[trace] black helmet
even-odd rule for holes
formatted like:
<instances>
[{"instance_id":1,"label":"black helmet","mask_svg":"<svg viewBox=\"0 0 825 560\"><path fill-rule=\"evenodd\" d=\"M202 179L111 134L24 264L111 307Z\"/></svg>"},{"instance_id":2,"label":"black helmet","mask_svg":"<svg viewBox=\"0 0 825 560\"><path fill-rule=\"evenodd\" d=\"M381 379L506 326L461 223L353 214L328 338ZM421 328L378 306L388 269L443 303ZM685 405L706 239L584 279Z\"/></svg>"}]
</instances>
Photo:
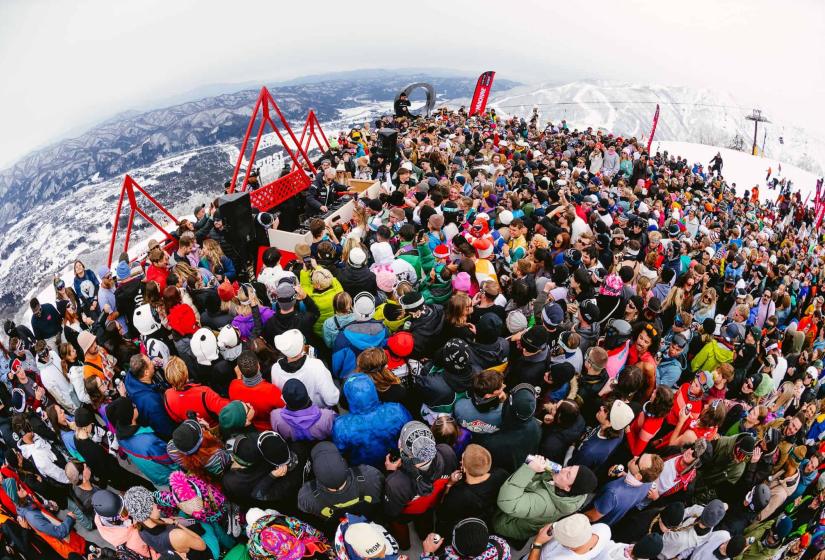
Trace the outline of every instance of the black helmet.
<instances>
[{"instance_id":1,"label":"black helmet","mask_svg":"<svg viewBox=\"0 0 825 560\"><path fill-rule=\"evenodd\" d=\"M605 331L604 343L603 346L608 350L614 349L624 344L632 335L632 329L630 324L626 321L622 319L612 319L607 324Z\"/></svg>"}]
</instances>

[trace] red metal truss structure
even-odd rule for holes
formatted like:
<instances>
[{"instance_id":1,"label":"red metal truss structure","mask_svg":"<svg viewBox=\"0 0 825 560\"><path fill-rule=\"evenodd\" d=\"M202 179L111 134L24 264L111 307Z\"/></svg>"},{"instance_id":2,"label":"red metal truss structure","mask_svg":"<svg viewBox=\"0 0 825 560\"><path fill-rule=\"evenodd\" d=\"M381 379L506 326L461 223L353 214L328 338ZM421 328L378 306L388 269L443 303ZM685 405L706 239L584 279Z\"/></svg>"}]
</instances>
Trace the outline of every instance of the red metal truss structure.
<instances>
[{"instance_id":1,"label":"red metal truss structure","mask_svg":"<svg viewBox=\"0 0 825 560\"><path fill-rule=\"evenodd\" d=\"M303 147L306 153L309 153L313 139L315 142L315 146L320 150L322 154L330 150L331 147L315 114L314 110L310 110L301 133L299 141L299 145ZM293 162L293 169L298 165Z\"/></svg>"},{"instance_id":2,"label":"red metal truss structure","mask_svg":"<svg viewBox=\"0 0 825 560\"><path fill-rule=\"evenodd\" d=\"M177 242L171 233L150 216L138 203L135 191L140 193L154 206L158 209L177 225L179 223L178 219L136 182L128 173L124 179L118 203L113 226L107 264L111 267L119 226L124 200L128 202L130 209L122 251L128 253L130 238L136 213L164 234L166 238L162 246L167 250Z\"/></svg>"},{"instance_id":3,"label":"red metal truss structure","mask_svg":"<svg viewBox=\"0 0 825 560\"><path fill-rule=\"evenodd\" d=\"M250 192L251 205L262 211L267 211L309 187L311 180L304 170L304 165L315 174L316 169L310 160L304 147L294 134L275 101L266 87L262 87L254 108L243 140L235 167L229 192L237 190L244 191L248 188L248 183L258 149L267 124L272 128L293 163L291 171L287 174ZM252 132L260 112L261 117L257 130L257 136L250 153L243 181L238 185L237 180ZM292 150L278 126L278 121L296 148L297 153Z\"/></svg>"}]
</instances>

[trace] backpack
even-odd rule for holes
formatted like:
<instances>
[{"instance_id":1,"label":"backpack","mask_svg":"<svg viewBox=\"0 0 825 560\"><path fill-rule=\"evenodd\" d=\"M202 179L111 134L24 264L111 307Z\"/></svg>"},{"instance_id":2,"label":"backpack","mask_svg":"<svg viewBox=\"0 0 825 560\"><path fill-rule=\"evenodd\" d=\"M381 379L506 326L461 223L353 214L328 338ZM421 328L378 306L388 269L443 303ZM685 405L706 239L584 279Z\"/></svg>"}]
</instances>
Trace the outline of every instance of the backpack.
<instances>
[{"instance_id":1,"label":"backpack","mask_svg":"<svg viewBox=\"0 0 825 560\"><path fill-rule=\"evenodd\" d=\"M353 468L358 486L358 498L354 501L351 500L343 504L334 504L325 506L321 509L320 516L326 519L335 519L341 516L345 508L349 510L360 504L373 504L373 498L365 493L364 486L366 478L360 465ZM319 500L321 493L319 489L317 480L313 480L310 484L310 488L317 502Z\"/></svg>"}]
</instances>

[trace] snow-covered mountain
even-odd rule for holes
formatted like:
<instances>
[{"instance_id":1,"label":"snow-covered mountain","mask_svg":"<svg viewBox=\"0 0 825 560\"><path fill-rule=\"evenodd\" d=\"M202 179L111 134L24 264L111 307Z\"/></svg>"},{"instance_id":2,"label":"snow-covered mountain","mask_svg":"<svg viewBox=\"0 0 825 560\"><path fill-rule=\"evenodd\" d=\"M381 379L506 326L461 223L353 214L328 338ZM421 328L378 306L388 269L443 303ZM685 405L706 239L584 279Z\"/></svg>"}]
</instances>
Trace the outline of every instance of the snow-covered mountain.
<instances>
[{"instance_id":1,"label":"snow-covered mountain","mask_svg":"<svg viewBox=\"0 0 825 560\"><path fill-rule=\"evenodd\" d=\"M160 160L195 149L226 143L238 143L243 136L259 89L247 89L191 101L169 107L142 112L130 111L110 119L76 138L64 140L30 154L9 168L0 171L0 233L34 209L52 204L87 184L94 177L107 179L122 175L135 168L149 166ZM358 79L350 73L329 79L314 77L310 82L291 85L275 85L269 88L286 119L299 131L310 108L314 109L321 122L339 119L341 109L354 109L377 102L391 103L398 91L413 82L430 81L441 99L453 99L472 91L476 80L466 77L451 77L405 74L372 76L368 71L363 71L363 79ZM517 82L505 81L504 87L512 87ZM211 186L222 185L223 179Z\"/></svg>"},{"instance_id":2,"label":"snow-covered mountain","mask_svg":"<svg viewBox=\"0 0 825 560\"><path fill-rule=\"evenodd\" d=\"M748 107L730 93L695 88L630 84L600 81L578 81L564 85L520 86L506 91L494 93L489 104L504 113L528 116L534 107L538 108L542 122L566 120L571 127L600 127L620 135L641 137L649 135L656 104L660 104L660 117L654 139L689 142L732 148L738 145L749 153L753 140L753 123L743 117L752 113L752 107ZM774 122L760 125L757 142L761 150L763 139L763 131L767 131L765 151L767 157L790 163L821 176L825 167L825 138L813 131ZM771 107L761 107L766 116L771 117ZM780 136L785 144L780 144Z\"/></svg>"},{"instance_id":3,"label":"snow-covered mountain","mask_svg":"<svg viewBox=\"0 0 825 560\"><path fill-rule=\"evenodd\" d=\"M194 205L220 195L222 182L230 176L240 142L258 90L244 90L144 112L131 111L102 123L75 139L66 140L30 154L0 175L0 312L15 310L78 257L95 270L105 260L117 198L124 173L130 174L177 216L190 214ZM656 101L662 106L656 139L730 147L738 136L747 149L752 139L752 125L742 117L751 111L729 95L700 90L582 81L560 86L520 86L497 77L490 104L502 113L528 115L538 105L542 121L566 119L571 126L603 128L618 134L642 136L648 134ZM319 80L270 88L280 107L295 128L299 131L309 107L313 107L328 135L390 111L395 93L411 82L430 81L437 91L439 104L466 105L476 81L470 78L417 75L381 76L366 79ZM802 130L770 124L765 148L772 161L783 161L820 175L825 167L825 142ZM148 224L136 217L135 239L149 234ZM735 180L741 187L748 186L752 173ZM796 185L805 190L807 178L800 177ZM761 160L757 166L764 170L769 164ZM704 150L695 150L697 157L704 158ZM778 135L784 135L784 146L778 143Z\"/></svg>"}]
</instances>

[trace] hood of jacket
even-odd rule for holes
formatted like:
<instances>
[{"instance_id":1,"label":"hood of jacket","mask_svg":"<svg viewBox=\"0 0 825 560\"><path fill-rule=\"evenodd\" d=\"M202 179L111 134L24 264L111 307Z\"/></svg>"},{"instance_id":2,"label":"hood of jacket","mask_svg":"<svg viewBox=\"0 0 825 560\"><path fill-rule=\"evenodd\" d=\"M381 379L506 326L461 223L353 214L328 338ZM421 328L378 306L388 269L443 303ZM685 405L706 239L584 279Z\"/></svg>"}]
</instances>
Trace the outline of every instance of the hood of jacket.
<instances>
[{"instance_id":1,"label":"hood of jacket","mask_svg":"<svg viewBox=\"0 0 825 560\"><path fill-rule=\"evenodd\" d=\"M377 391L373 382L366 374L355 374L348 377L343 386L343 391L349 405L350 414L364 414L373 410L378 407L380 403Z\"/></svg>"},{"instance_id":2,"label":"hood of jacket","mask_svg":"<svg viewBox=\"0 0 825 560\"><path fill-rule=\"evenodd\" d=\"M280 409L280 417L289 424L304 429L307 433L317 423L321 416L321 412L317 405L311 404L308 408L297 410L291 410L285 407Z\"/></svg>"},{"instance_id":3,"label":"hood of jacket","mask_svg":"<svg viewBox=\"0 0 825 560\"><path fill-rule=\"evenodd\" d=\"M444 315L443 307L439 305L430 305L426 311L420 316L412 321L412 326L411 330L417 335L422 336L434 336L440 333L443 325Z\"/></svg>"},{"instance_id":4,"label":"hood of jacket","mask_svg":"<svg viewBox=\"0 0 825 560\"><path fill-rule=\"evenodd\" d=\"M383 322L372 320L366 321L354 321L350 323L341 331L347 340L359 353L368 348L374 347L383 348L385 344L388 332Z\"/></svg>"},{"instance_id":5,"label":"hood of jacket","mask_svg":"<svg viewBox=\"0 0 825 560\"><path fill-rule=\"evenodd\" d=\"M499 338L490 344L481 344L473 342L469 343L471 360L475 365L482 366L499 364L505 361L509 354L509 342L503 338Z\"/></svg>"}]
</instances>

